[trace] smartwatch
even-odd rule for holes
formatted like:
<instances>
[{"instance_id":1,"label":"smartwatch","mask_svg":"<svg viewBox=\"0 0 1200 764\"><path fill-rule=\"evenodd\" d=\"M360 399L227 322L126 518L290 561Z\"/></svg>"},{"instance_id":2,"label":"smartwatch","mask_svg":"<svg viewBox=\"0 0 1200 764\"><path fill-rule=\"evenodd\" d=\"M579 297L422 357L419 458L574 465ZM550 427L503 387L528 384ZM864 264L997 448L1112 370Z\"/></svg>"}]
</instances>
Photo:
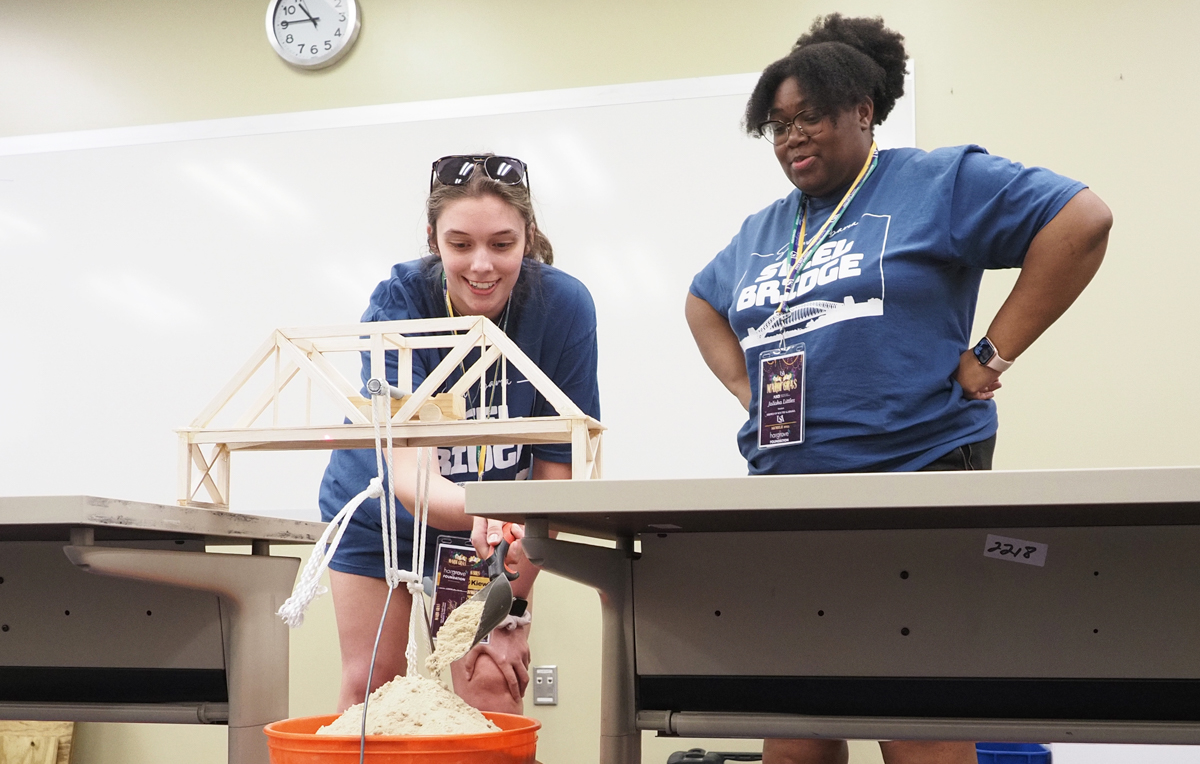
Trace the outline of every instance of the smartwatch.
<instances>
[{"instance_id":1,"label":"smartwatch","mask_svg":"<svg viewBox=\"0 0 1200 764\"><path fill-rule=\"evenodd\" d=\"M999 355L995 347L988 337L984 336L975 346L972 351L979 363L995 371L1002 373L1012 366L1013 362L1002 359Z\"/></svg>"}]
</instances>

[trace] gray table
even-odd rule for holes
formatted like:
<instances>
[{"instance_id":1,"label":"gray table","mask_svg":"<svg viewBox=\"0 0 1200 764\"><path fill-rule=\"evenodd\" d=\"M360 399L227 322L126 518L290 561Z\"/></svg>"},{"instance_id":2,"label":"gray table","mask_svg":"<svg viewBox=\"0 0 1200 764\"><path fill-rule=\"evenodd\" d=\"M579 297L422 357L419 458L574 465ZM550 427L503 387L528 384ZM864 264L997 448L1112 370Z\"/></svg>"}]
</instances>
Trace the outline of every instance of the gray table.
<instances>
[{"instance_id":1,"label":"gray table","mask_svg":"<svg viewBox=\"0 0 1200 764\"><path fill-rule=\"evenodd\" d=\"M603 613L601 763L630 764L640 761L640 730L696 737L820 737L1200 744L1200 468L1149 469L790 476L700 480L468 483L467 512L527 523L527 548L547 569L598 589ZM616 541L615 549L551 539L554 529ZM992 535L1021 541L1011 549Z\"/></svg>"},{"instance_id":2,"label":"gray table","mask_svg":"<svg viewBox=\"0 0 1200 764\"><path fill-rule=\"evenodd\" d=\"M291 592L299 562L297 557L270 557L270 544L314 544L324 525L201 509L79 496L0 497L0 719L59 720L228 724L230 764L267 764L268 753L262 725L288 716L288 629L274 613ZM207 552L208 546L248 546L249 555Z\"/></svg>"}]
</instances>

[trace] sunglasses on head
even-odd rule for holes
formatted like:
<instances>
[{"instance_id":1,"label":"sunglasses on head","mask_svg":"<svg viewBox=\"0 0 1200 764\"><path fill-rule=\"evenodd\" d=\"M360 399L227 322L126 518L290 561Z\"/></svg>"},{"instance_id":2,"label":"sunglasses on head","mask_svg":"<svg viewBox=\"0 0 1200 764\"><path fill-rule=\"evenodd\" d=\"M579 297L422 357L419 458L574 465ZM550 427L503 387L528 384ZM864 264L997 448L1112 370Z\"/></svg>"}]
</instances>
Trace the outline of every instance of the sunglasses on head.
<instances>
[{"instance_id":1,"label":"sunglasses on head","mask_svg":"<svg viewBox=\"0 0 1200 764\"><path fill-rule=\"evenodd\" d=\"M469 181L477 167L482 167L485 174L494 181L507 185L517 185L523 182L527 185L527 168L524 162L516 158L503 156L449 155L434 161L432 166L431 191L436 182L450 186L464 185Z\"/></svg>"}]
</instances>

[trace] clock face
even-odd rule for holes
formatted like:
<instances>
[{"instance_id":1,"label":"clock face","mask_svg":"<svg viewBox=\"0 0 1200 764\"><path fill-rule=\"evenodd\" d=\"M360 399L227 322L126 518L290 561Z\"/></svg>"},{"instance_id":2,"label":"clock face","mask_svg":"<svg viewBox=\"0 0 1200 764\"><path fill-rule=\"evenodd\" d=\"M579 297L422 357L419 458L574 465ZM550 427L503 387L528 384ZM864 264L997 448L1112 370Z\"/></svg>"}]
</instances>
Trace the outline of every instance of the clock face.
<instances>
[{"instance_id":1,"label":"clock face","mask_svg":"<svg viewBox=\"0 0 1200 764\"><path fill-rule=\"evenodd\" d=\"M288 63L305 68L319 68L333 64L348 51L358 34L360 23L356 0L271 0L266 17L268 39L278 54Z\"/></svg>"}]
</instances>

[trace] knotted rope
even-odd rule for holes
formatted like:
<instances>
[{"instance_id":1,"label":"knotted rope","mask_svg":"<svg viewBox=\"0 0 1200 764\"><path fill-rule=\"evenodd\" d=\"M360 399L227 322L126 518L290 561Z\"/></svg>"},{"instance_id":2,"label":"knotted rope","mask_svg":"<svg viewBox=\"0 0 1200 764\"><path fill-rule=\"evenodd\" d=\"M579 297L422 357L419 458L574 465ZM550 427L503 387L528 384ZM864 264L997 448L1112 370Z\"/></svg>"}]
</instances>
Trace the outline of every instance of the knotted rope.
<instances>
[{"instance_id":1,"label":"knotted rope","mask_svg":"<svg viewBox=\"0 0 1200 764\"><path fill-rule=\"evenodd\" d=\"M277 611L291 629L303 624L305 611L314 599L329 590L319 583L333 557L354 513L367 498L380 499L380 516L385 578L389 591L384 611L385 618L392 591L404 582L413 599L406 650L407 670L411 676L417 669L417 636L426 611L422 584L428 523L431 477L435 448L417 449L417 487L413 511L412 555L410 571L399 569L395 489L392 458L393 442L390 402L390 387L385 383L375 386L377 392L371 393L377 474L363 491L350 500L338 513L323 532L292 594ZM385 492L382 477L387 474L387 488ZM381 432L381 419L386 425ZM372 673L375 656L372 652Z\"/></svg>"}]
</instances>

